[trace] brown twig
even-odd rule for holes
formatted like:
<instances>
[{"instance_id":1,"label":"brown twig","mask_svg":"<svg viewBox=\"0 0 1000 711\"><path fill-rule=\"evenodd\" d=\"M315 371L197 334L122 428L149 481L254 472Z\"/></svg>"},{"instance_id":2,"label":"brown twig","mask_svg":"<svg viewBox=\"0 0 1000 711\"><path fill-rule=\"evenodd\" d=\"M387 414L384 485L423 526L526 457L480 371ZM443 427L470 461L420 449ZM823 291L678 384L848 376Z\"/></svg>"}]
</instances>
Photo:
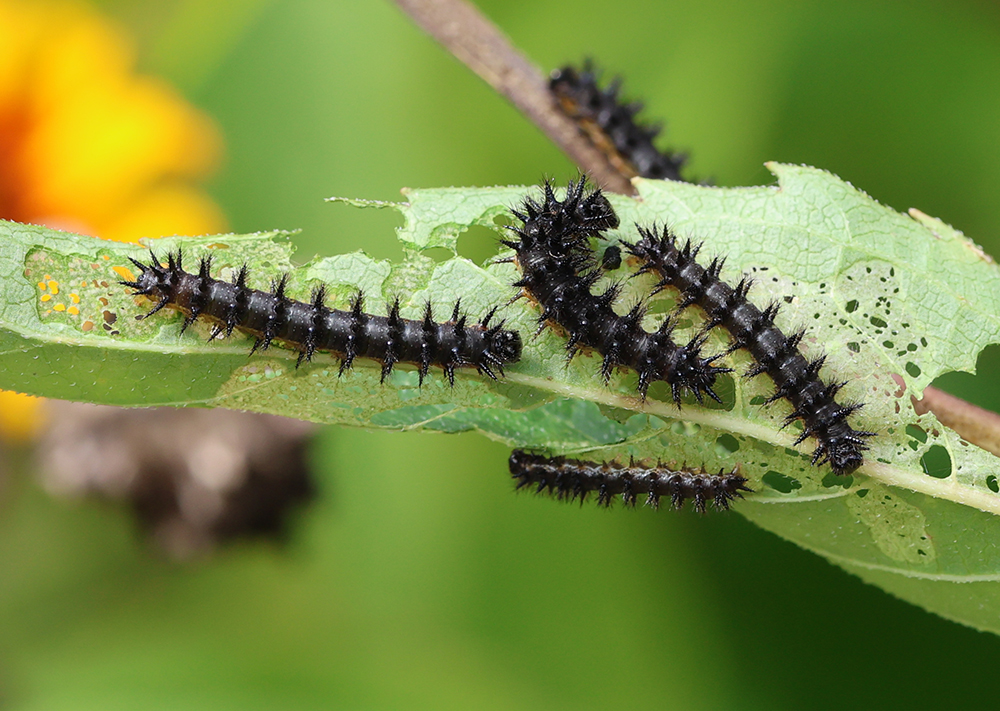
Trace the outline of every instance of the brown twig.
<instances>
[{"instance_id":1,"label":"brown twig","mask_svg":"<svg viewBox=\"0 0 1000 711\"><path fill-rule=\"evenodd\" d=\"M984 409L933 387L927 387L921 400L911 398L914 409L919 415L931 411L941 423L958 433L964 439L1000 457L1000 415Z\"/></svg>"},{"instance_id":2,"label":"brown twig","mask_svg":"<svg viewBox=\"0 0 1000 711\"><path fill-rule=\"evenodd\" d=\"M423 29L501 94L509 100L537 126L601 187L613 192L631 195L636 194L629 180L616 171L607 158L581 134L575 123L558 109L548 87L545 76L524 57L498 28L476 8L464 0L396 0L397 4Z\"/></svg>"},{"instance_id":3,"label":"brown twig","mask_svg":"<svg viewBox=\"0 0 1000 711\"><path fill-rule=\"evenodd\" d=\"M635 191L628 179L619 173L603 154L593 147L572 121L559 110L542 75L481 12L464 0L396 0L397 4L422 28L515 105L577 164L607 191L634 196ZM913 399L913 405L918 415L930 411L946 426L952 429L967 441L1000 456L1000 416L930 386L925 389L923 400Z\"/></svg>"}]
</instances>

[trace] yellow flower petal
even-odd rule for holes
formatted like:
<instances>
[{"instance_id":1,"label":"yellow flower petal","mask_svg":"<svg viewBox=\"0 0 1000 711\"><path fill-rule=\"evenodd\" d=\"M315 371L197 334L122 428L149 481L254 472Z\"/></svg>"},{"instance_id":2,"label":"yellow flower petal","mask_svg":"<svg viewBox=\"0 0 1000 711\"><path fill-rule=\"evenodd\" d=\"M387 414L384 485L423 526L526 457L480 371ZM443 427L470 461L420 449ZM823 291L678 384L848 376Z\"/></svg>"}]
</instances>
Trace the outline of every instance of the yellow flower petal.
<instances>
[{"instance_id":1,"label":"yellow flower petal","mask_svg":"<svg viewBox=\"0 0 1000 711\"><path fill-rule=\"evenodd\" d=\"M0 439L15 444L25 444L33 438L43 422L42 414L41 399L36 397L13 392L0 390Z\"/></svg>"},{"instance_id":2,"label":"yellow flower petal","mask_svg":"<svg viewBox=\"0 0 1000 711\"><path fill-rule=\"evenodd\" d=\"M32 215L71 214L89 223L99 232L105 220L112 219L131 199L166 177L201 177L218 162L220 141L212 123L159 80L128 75L132 59L122 39L95 21L84 21L66 29L46 51L32 100L37 119L23 145L20 167L33 189L23 204Z\"/></svg>"},{"instance_id":3,"label":"yellow flower petal","mask_svg":"<svg viewBox=\"0 0 1000 711\"><path fill-rule=\"evenodd\" d=\"M158 237L178 234L183 235L212 234L226 231L226 220L218 206L201 192L184 185L170 185L157 188L149 191L135 200L123 211L107 223L100 236L109 239L127 242L134 242L143 237Z\"/></svg>"}]
</instances>

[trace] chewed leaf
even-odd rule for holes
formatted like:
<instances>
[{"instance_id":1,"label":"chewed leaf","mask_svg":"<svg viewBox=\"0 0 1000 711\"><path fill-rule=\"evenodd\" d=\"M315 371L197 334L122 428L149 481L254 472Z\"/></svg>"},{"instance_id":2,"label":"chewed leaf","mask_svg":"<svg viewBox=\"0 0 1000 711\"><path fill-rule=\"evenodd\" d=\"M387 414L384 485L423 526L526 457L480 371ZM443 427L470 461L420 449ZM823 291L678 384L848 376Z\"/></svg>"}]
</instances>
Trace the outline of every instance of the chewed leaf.
<instances>
[{"instance_id":1,"label":"chewed leaf","mask_svg":"<svg viewBox=\"0 0 1000 711\"><path fill-rule=\"evenodd\" d=\"M775 322L786 334L805 328L801 349L810 359L826 355L823 375L829 381L847 381L841 397L866 406L852 416L859 428L875 432L863 467L847 478L809 464L810 444L795 447L797 424L782 428L790 409L785 402L762 405L774 392L768 377L740 378L753 363L743 351L726 357L735 371L715 383L722 405L672 404L669 390L652 385L645 402L636 396L636 375L615 371L607 385L600 376L600 359L586 354L567 364L563 338L549 329L532 339L539 310L525 299L500 308L498 315L525 340L522 358L497 383L472 372L457 372L454 389L441 376L424 379L402 364L380 385L381 363L360 361L340 378L336 360L323 355L295 370L297 352L277 347L248 359L251 341L241 337L207 343L211 328L196 323L182 335L183 315L165 312L136 321L152 305L117 284L135 277L128 257L149 260L137 247L2 222L0 325L0 387L49 396L123 405L175 404L229 407L358 426L452 432L475 430L514 446L595 461L653 460L730 471L737 467L755 493L733 508L760 524L911 600L974 626L1000 632L1000 554L992 542L1000 535L999 459L961 439L929 414L918 416L910 403L934 378L950 370L972 371L979 351L1000 339L1000 269L969 240L937 219L895 213L825 171L776 164L777 187L725 189L656 181L638 181L639 199L609 196L622 224L593 243L599 254L619 240L636 241L636 224L667 223L678 235L704 242L699 259L726 256L721 277L733 284L748 272L756 281L747 298L762 308L776 300L782 307ZM320 281L327 283L330 306L343 309L360 287L376 314L398 295L402 318L418 319L429 301L441 315L459 298L472 320L515 296L518 271L508 262L481 267L459 257L439 263L420 253L424 248L454 248L459 233L475 224L501 230L509 210L534 188L504 187L410 191L407 203L376 205L400 210L405 220L398 236L409 247L402 263L379 262L360 253L330 257L293 270L287 238L277 233L157 241L160 255L183 246L186 260L212 254L218 277L227 279L246 262L252 288L267 289L272 278L289 271L288 295L303 301ZM624 309L648 295L655 282L649 275L625 281L618 304ZM650 302L643 327L656 328L678 297L667 289ZM676 326L678 343L698 332L704 316L692 310ZM966 604L948 586L974 581L978 605ZM726 349L728 338L716 328L705 348L714 353ZM626 278L636 267L628 259L606 278Z\"/></svg>"}]
</instances>

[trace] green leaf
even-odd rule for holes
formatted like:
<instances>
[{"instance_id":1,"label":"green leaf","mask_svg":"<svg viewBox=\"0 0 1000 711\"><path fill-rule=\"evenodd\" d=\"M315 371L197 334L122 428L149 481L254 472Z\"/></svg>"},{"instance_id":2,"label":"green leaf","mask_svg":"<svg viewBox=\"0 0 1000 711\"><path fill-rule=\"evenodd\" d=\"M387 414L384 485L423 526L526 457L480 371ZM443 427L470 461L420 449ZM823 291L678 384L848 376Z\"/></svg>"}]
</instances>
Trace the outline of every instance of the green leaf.
<instances>
[{"instance_id":1,"label":"green leaf","mask_svg":"<svg viewBox=\"0 0 1000 711\"><path fill-rule=\"evenodd\" d=\"M617 373L606 386L597 375L598 360L585 355L566 365L562 340L549 329L532 339L538 310L523 299L504 308L503 316L526 337L524 357L498 384L464 371L451 389L438 373L418 387L416 372L401 368L380 386L378 363L362 362L342 378L327 355L295 370L295 353L278 348L248 360L248 339L206 343L207 325L180 335L181 316L171 312L136 321L149 307L117 284L130 256L143 256L139 248L3 222L0 386L47 396L123 405L173 404L229 407L358 426L455 432L473 430L509 444L596 459L630 456L701 464L715 470L739 467L757 493L736 509L762 526L919 605L979 628L1000 632L1000 502L997 457L964 442L929 414L917 416L910 404L934 378L950 370L973 371L978 351L1000 340L1000 269L972 243L947 225L918 213L898 215L825 171L773 164L778 187L728 189L639 180L639 199L611 196L623 226L603 240L636 239L634 223L667 222L680 234L704 242L702 256L727 255L723 276L734 282L745 271L756 276L751 298L761 305L775 299L784 304L777 324L788 331L805 325L807 355L827 354L826 379L847 380L842 398L866 403L853 422L876 433L864 468L844 479L809 463L813 442L793 449L798 425L781 429L788 404L760 405L773 389L767 379L723 378L723 406L672 405L665 390L653 388L646 403L635 397L635 374ZM253 284L264 287L277 272L291 271L290 294L304 297L317 279L330 284L334 305L343 307L360 287L376 311L392 296L401 296L404 316L417 317L428 299L443 314L457 298L473 317L513 297L514 266L506 263L480 267L460 257L435 262L428 249L455 251L458 236L471 225L497 227L527 188L413 190L404 204L345 202L400 210L406 258L398 264L376 261L360 252L328 258L292 270L287 235L276 233L155 241L160 255L181 245L190 259L212 252L218 275L248 263ZM650 292L652 277L629 279L622 307ZM673 294L653 298L649 328L673 307ZM677 339L696 332L701 318L692 312ZM739 372L750 364L740 351L729 357ZM723 351L726 337L718 332L706 348ZM628 264L608 278L629 276Z\"/></svg>"}]
</instances>

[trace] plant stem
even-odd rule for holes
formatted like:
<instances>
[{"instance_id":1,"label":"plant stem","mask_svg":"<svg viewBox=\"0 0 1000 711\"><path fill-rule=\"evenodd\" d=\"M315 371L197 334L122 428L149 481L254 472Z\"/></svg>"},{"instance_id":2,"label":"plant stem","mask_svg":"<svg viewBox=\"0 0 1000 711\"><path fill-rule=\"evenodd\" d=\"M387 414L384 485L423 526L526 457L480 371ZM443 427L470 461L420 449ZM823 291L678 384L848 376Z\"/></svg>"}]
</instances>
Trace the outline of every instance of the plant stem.
<instances>
[{"instance_id":1,"label":"plant stem","mask_svg":"<svg viewBox=\"0 0 1000 711\"><path fill-rule=\"evenodd\" d=\"M582 135L573 121L558 109L549 90L545 76L520 53L500 30L474 6L464 0L395 0L401 9L409 15L413 21L512 103L603 188L612 192L634 195L635 191L628 179L617 172L605 156Z\"/></svg>"},{"instance_id":2,"label":"plant stem","mask_svg":"<svg viewBox=\"0 0 1000 711\"><path fill-rule=\"evenodd\" d=\"M1000 457L1000 415L979 407L934 387L928 386L924 391L922 399L911 398L914 409L918 415L931 411L942 424L957 432L962 438Z\"/></svg>"}]
</instances>

